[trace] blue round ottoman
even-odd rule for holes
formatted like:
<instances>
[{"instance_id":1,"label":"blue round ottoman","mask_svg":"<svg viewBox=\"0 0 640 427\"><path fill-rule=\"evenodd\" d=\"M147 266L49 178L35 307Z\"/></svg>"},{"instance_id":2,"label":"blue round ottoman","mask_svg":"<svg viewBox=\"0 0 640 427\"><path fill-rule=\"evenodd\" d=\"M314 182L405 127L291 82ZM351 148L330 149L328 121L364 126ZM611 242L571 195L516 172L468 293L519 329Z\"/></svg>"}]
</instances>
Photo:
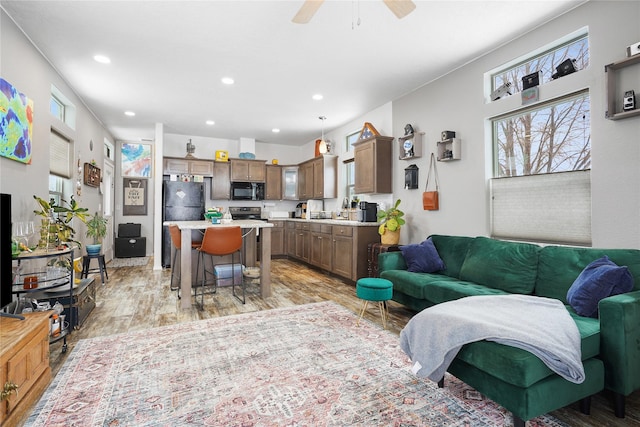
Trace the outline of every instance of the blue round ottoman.
<instances>
[{"instance_id":1,"label":"blue round ottoman","mask_svg":"<svg viewBox=\"0 0 640 427\"><path fill-rule=\"evenodd\" d=\"M359 326L360 319L362 318L369 302L378 302L379 307L382 319L383 328L386 329L386 321L388 317L386 302L392 298L393 290L393 285L391 281L380 278L362 278L357 280L356 285L356 296L363 300L363 305L356 325Z\"/></svg>"}]
</instances>

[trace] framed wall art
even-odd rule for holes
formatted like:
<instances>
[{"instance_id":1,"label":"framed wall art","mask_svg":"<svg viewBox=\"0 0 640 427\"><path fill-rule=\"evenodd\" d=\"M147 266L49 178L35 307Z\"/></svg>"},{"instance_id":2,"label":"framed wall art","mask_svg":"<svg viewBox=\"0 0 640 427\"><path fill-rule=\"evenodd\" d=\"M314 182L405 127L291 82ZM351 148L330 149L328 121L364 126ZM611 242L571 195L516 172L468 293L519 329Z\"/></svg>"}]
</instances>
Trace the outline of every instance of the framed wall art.
<instances>
[{"instance_id":1,"label":"framed wall art","mask_svg":"<svg viewBox=\"0 0 640 427\"><path fill-rule=\"evenodd\" d=\"M123 143L121 149L121 166L122 176L131 177L150 178L152 169L152 144Z\"/></svg>"},{"instance_id":2,"label":"framed wall art","mask_svg":"<svg viewBox=\"0 0 640 427\"><path fill-rule=\"evenodd\" d=\"M0 156L1 156L27 164L31 164L32 152L33 122L33 115L34 105L33 100L30 99L5 80L0 77L0 111L2 114L0 117Z\"/></svg>"},{"instance_id":3,"label":"framed wall art","mask_svg":"<svg viewBox=\"0 0 640 427\"><path fill-rule=\"evenodd\" d=\"M147 215L147 179L123 178L123 215Z\"/></svg>"}]
</instances>

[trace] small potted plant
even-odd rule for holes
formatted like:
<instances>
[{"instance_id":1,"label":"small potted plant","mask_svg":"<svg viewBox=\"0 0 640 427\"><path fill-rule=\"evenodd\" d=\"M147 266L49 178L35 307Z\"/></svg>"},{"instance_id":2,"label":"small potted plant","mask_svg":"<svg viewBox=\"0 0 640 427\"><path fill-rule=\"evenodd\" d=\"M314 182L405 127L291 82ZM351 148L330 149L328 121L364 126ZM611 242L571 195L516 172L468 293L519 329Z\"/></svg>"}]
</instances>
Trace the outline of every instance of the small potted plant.
<instances>
[{"instance_id":1,"label":"small potted plant","mask_svg":"<svg viewBox=\"0 0 640 427\"><path fill-rule=\"evenodd\" d=\"M87 227L86 236L93 239L93 244L89 245L88 243L86 246L87 254L91 255L95 255L100 253L102 240L106 235L107 231L107 225L108 219L104 218L103 216L96 212L86 223Z\"/></svg>"},{"instance_id":2,"label":"small potted plant","mask_svg":"<svg viewBox=\"0 0 640 427\"><path fill-rule=\"evenodd\" d=\"M380 223L378 231L381 236L381 244L398 244L400 236L400 227L405 224L404 216L404 212L398 209L401 202L399 198L391 208L384 210L379 210L377 214L377 218Z\"/></svg>"}]
</instances>

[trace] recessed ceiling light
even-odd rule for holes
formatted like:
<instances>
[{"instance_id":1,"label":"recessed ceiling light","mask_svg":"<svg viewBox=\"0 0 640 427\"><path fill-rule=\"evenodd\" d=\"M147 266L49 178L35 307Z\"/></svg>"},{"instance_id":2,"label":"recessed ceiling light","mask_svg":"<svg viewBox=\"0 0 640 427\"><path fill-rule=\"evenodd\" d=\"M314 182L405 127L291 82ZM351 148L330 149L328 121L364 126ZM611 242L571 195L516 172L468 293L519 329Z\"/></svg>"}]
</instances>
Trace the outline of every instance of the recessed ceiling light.
<instances>
[{"instance_id":1,"label":"recessed ceiling light","mask_svg":"<svg viewBox=\"0 0 640 427\"><path fill-rule=\"evenodd\" d=\"M211 120L207 120L205 123L208 125L214 125L215 123L215 121Z\"/></svg>"},{"instance_id":2,"label":"recessed ceiling light","mask_svg":"<svg viewBox=\"0 0 640 427\"><path fill-rule=\"evenodd\" d=\"M111 61L109 57L102 55L96 55L92 58L97 62L105 64L109 64Z\"/></svg>"},{"instance_id":3,"label":"recessed ceiling light","mask_svg":"<svg viewBox=\"0 0 640 427\"><path fill-rule=\"evenodd\" d=\"M273 128L272 131L274 133L279 133L280 131L281 130L277 128Z\"/></svg>"},{"instance_id":4,"label":"recessed ceiling light","mask_svg":"<svg viewBox=\"0 0 640 427\"><path fill-rule=\"evenodd\" d=\"M131 117L135 116L135 112L131 111L126 111L124 114Z\"/></svg>"},{"instance_id":5,"label":"recessed ceiling light","mask_svg":"<svg viewBox=\"0 0 640 427\"><path fill-rule=\"evenodd\" d=\"M230 85L234 84L234 79L229 77L223 77L221 80L223 84Z\"/></svg>"},{"instance_id":6,"label":"recessed ceiling light","mask_svg":"<svg viewBox=\"0 0 640 427\"><path fill-rule=\"evenodd\" d=\"M323 95L321 94L314 94L312 97L312 99L317 100L321 100L323 99Z\"/></svg>"}]
</instances>

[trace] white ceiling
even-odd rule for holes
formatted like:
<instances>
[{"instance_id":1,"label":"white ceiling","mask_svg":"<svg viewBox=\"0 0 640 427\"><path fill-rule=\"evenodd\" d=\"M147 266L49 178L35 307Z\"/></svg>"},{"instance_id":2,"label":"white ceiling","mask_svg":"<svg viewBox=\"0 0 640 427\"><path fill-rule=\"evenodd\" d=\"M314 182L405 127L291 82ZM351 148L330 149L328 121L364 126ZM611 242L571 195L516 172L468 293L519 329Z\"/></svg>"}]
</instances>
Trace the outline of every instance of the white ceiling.
<instances>
[{"instance_id":1,"label":"white ceiling","mask_svg":"<svg viewBox=\"0 0 640 427\"><path fill-rule=\"evenodd\" d=\"M387 102L396 99L584 2L584 0L522 1L416 1L417 9L402 20L397 19L381 0L326 1L308 25L293 24L291 20L304 1L86 1L0 1L1 5L118 140L154 139L154 123L164 123L165 132L228 139L251 138L263 142L300 145L319 137L321 126L320 116L326 116L325 131L336 128ZM93 61L95 54L107 55L112 60L108 66ZM226 75L235 78L234 86L224 86L220 80ZM325 95L321 102L311 99L316 92ZM126 109L136 112L135 118L123 115ZM214 127L204 124L209 119L216 121ZM271 128L280 128L280 134L273 134Z\"/></svg>"}]
</instances>

